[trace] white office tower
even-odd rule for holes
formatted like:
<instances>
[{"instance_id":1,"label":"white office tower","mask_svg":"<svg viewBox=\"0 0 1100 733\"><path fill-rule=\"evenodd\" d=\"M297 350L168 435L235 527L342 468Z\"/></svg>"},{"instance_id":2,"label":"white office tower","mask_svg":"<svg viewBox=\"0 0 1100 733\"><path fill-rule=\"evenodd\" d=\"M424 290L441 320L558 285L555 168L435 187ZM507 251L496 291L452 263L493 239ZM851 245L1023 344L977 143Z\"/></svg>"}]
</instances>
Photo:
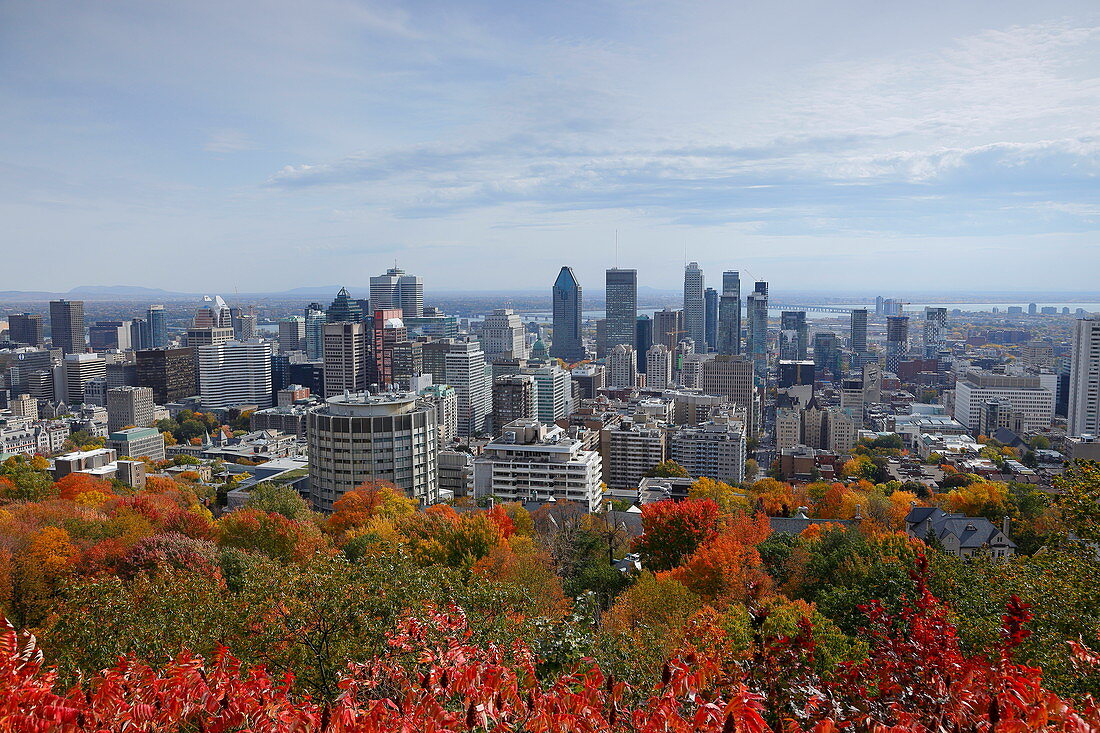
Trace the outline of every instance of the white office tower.
<instances>
[{"instance_id":1,"label":"white office tower","mask_svg":"<svg viewBox=\"0 0 1100 733\"><path fill-rule=\"evenodd\" d=\"M602 471L600 453L584 449L581 441L568 436L561 427L543 424L536 420L516 420L502 427L500 437L484 446L482 454L474 460L473 485L475 497L493 496L500 500L525 502L570 501L585 506L590 512L599 510L602 498Z\"/></svg>"},{"instance_id":2,"label":"white office tower","mask_svg":"<svg viewBox=\"0 0 1100 733\"><path fill-rule=\"evenodd\" d=\"M362 392L330 397L324 405L308 414L306 431L309 454L310 496L315 510L331 512L333 503L345 493L365 481L382 480L391 482L425 506L437 501L437 426L434 406L414 393L386 393L377 395Z\"/></svg>"},{"instance_id":3,"label":"white office tower","mask_svg":"<svg viewBox=\"0 0 1100 733\"><path fill-rule=\"evenodd\" d=\"M1068 399L1068 413L1067 434L1074 437L1085 435L1100 436L1100 409L1097 404L1100 397L1100 318L1078 319L1075 324Z\"/></svg>"},{"instance_id":4,"label":"white office tower","mask_svg":"<svg viewBox=\"0 0 1100 733\"><path fill-rule=\"evenodd\" d=\"M519 359L526 358L525 330L521 320L512 309L495 309L493 313L485 318L480 336L480 340L486 360L490 362L499 359Z\"/></svg>"},{"instance_id":5,"label":"white office tower","mask_svg":"<svg viewBox=\"0 0 1100 733\"><path fill-rule=\"evenodd\" d=\"M705 313L704 290L704 277L703 272L697 262L691 262L685 268L683 305L684 317L684 329L687 336L694 340L697 351L705 351Z\"/></svg>"},{"instance_id":6,"label":"white office tower","mask_svg":"<svg viewBox=\"0 0 1100 733\"><path fill-rule=\"evenodd\" d=\"M947 309L940 307L926 307L923 332L923 355L925 359L936 358L940 352L946 348Z\"/></svg>"},{"instance_id":7,"label":"white office tower","mask_svg":"<svg viewBox=\"0 0 1100 733\"><path fill-rule=\"evenodd\" d=\"M406 274L402 269L395 267L388 270L385 275L370 277L370 306L372 310L393 309L402 309L404 318L422 317L424 308L423 301L423 284L420 277Z\"/></svg>"},{"instance_id":8,"label":"white office tower","mask_svg":"<svg viewBox=\"0 0 1100 733\"><path fill-rule=\"evenodd\" d=\"M87 353L65 354L63 376L65 388L64 392L66 401L71 405L87 402L85 391L91 381L97 379L106 381L107 362L100 355Z\"/></svg>"},{"instance_id":9,"label":"white office tower","mask_svg":"<svg viewBox=\"0 0 1100 733\"><path fill-rule=\"evenodd\" d=\"M1011 411L1019 415L1024 430L1029 432L1049 428L1053 417L1055 396L1051 390L1043 387L1039 376L1011 376L973 369L964 373L957 378L955 389L954 417L977 435L981 432L983 407L991 401L998 401L1010 407Z\"/></svg>"},{"instance_id":10,"label":"white office tower","mask_svg":"<svg viewBox=\"0 0 1100 733\"><path fill-rule=\"evenodd\" d=\"M654 344L646 353L646 387L651 389L656 388L661 389L669 386L673 382L672 367L672 354L664 344Z\"/></svg>"},{"instance_id":11,"label":"white office tower","mask_svg":"<svg viewBox=\"0 0 1100 733\"><path fill-rule=\"evenodd\" d=\"M368 341L367 325L360 322L337 322L324 324L323 329L324 397L330 397L348 392L359 392L367 389L369 376Z\"/></svg>"},{"instance_id":12,"label":"white office tower","mask_svg":"<svg viewBox=\"0 0 1100 733\"><path fill-rule=\"evenodd\" d=\"M458 399L458 436L469 437L490 431L492 412L491 377L487 369L483 351L477 340L441 339L423 344L423 373L432 375L436 383L449 385L455 389Z\"/></svg>"},{"instance_id":13,"label":"white office tower","mask_svg":"<svg viewBox=\"0 0 1100 733\"><path fill-rule=\"evenodd\" d=\"M632 388L637 386L638 378L636 355L633 347L624 344L620 344L615 346L607 356L608 378L608 386L620 388Z\"/></svg>"},{"instance_id":14,"label":"white office tower","mask_svg":"<svg viewBox=\"0 0 1100 733\"><path fill-rule=\"evenodd\" d=\"M217 409L243 405L254 405L263 408L272 407L272 352L271 345L258 339L242 342L233 341L220 344L208 344L197 348L201 406L206 409Z\"/></svg>"}]
</instances>

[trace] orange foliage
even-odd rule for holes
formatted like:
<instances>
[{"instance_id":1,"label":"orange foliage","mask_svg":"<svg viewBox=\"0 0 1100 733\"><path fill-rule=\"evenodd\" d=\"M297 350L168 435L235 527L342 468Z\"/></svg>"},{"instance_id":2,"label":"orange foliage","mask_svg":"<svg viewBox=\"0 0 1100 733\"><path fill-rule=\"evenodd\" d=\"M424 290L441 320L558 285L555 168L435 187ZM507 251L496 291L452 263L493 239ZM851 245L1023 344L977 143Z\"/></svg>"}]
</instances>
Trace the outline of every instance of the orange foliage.
<instances>
[{"instance_id":1,"label":"orange foliage","mask_svg":"<svg viewBox=\"0 0 1100 733\"><path fill-rule=\"evenodd\" d=\"M473 575L497 582L508 583L527 589L532 596L540 613L552 617L560 616L569 609L570 604L563 591L560 580L551 567L551 562L547 553L538 549L531 538L515 537L511 542L503 541L492 548L489 553L477 561L472 568Z\"/></svg>"},{"instance_id":2,"label":"orange foliage","mask_svg":"<svg viewBox=\"0 0 1100 733\"><path fill-rule=\"evenodd\" d=\"M71 473L56 481L55 486L61 498L76 501L80 495L94 492L109 498L114 496L113 488L110 482L82 473Z\"/></svg>"},{"instance_id":3,"label":"orange foliage","mask_svg":"<svg viewBox=\"0 0 1100 733\"><path fill-rule=\"evenodd\" d=\"M730 534L721 534L703 545L679 567L671 571L671 577L708 602L720 608L732 602L744 601L766 587L771 582L764 571L761 558L755 547L744 544Z\"/></svg>"},{"instance_id":4,"label":"orange foliage","mask_svg":"<svg viewBox=\"0 0 1100 733\"><path fill-rule=\"evenodd\" d=\"M365 525L376 515L385 518L392 518L412 514L416 508L415 501L408 499L400 489L388 481L372 480L363 483L341 496L333 505L333 513L329 518L327 524L329 530L336 534L340 534L350 528Z\"/></svg>"},{"instance_id":5,"label":"orange foliage","mask_svg":"<svg viewBox=\"0 0 1100 733\"><path fill-rule=\"evenodd\" d=\"M488 513L489 518L497 528L502 538L506 539L515 534L516 530L515 525L503 507L499 505L495 505Z\"/></svg>"}]
</instances>

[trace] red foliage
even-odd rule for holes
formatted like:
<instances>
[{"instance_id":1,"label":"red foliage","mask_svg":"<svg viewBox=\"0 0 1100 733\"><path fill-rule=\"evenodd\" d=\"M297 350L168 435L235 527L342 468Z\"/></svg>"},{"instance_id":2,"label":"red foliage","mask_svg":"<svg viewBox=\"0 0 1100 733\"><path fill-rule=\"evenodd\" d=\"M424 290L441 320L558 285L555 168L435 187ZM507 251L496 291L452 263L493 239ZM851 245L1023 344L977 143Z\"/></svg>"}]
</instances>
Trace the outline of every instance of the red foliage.
<instances>
[{"instance_id":1,"label":"red foliage","mask_svg":"<svg viewBox=\"0 0 1100 733\"><path fill-rule=\"evenodd\" d=\"M678 502L664 501L647 504L642 508L643 533L636 541L636 548L643 556L644 567L653 571L669 570L679 565L683 558L689 556L718 533L722 515L716 503L709 499Z\"/></svg>"},{"instance_id":2,"label":"red foliage","mask_svg":"<svg viewBox=\"0 0 1100 733\"><path fill-rule=\"evenodd\" d=\"M55 487L58 491L61 499L74 500L83 493L97 492L106 497L113 497L115 493L110 482L99 479L87 474L73 472L55 482Z\"/></svg>"},{"instance_id":3,"label":"red foliage","mask_svg":"<svg viewBox=\"0 0 1100 733\"><path fill-rule=\"evenodd\" d=\"M497 528L502 539L506 539L514 535L516 531L515 524L501 505L495 505L488 513L489 518Z\"/></svg>"},{"instance_id":4,"label":"red foliage","mask_svg":"<svg viewBox=\"0 0 1100 733\"><path fill-rule=\"evenodd\" d=\"M813 671L814 642L810 623L804 619L797 634L758 645L744 669L723 664L723 655L690 647L664 664L659 686L639 696L589 662L543 684L535 675L537 659L527 645L475 645L465 615L457 608L402 620L389 638L389 650L367 663L350 665L338 699L328 707L290 696L290 680L275 681L260 669L246 671L224 650L210 663L186 653L159 671L128 657L69 692L56 691L54 672L44 668L33 637L18 635L10 626L0 634L0 730L24 731L177 730L325 731L333 733L520 731L534 732L683 733L880 731L894 733L931 733L935 731L1093 731L1100 727L1100 709L1088 698L1077 708L1042 687L1039 670L1011 662L1012 647L1024 638L1030 611L1015 599L1006 610L1002 646L990 657L963 655L945 610L928 591L920 574L916 601L896 615L873 603L868 609L870 651L866 660L823 678ZM764 613L753 611L753 627L759 629ZM723 633L712 624L699 637ZM1094 661L1078 654L1081 665Z\"/></svg>"}]
</instances>

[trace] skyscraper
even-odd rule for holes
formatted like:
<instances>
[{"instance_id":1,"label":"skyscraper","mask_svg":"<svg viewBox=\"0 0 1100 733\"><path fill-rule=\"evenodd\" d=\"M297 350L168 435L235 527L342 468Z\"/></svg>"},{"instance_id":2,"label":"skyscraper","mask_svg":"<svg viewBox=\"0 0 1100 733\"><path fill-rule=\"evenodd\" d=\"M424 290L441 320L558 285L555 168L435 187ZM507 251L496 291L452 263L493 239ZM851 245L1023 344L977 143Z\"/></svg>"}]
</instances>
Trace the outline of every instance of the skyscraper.
<instances>
[{"instance_id":1,"label":"skyscraper","mask_svg":"<svg viewBox=\"0 0 1100 733\"><path fill-rule=\"evenodd\" d=\"M1088 318L1075 321L1069 382L1067 434L1077 438L1085 434L1100 435L1100 318Z\"/></svg>"},{"instance_id":2,"label":"skyscraper","mask_svg":"<svg viewBox=\"0 0 1100 733\"><path fill-rule=\"evenodd\" d=\"M818 371L827 369L835 375L839 368L840 362L840 349L836 333L825 331L821 331L814 334L813 358Z\"/></svg>"},{"instance_id":3,"label":"skyscraper","mask_svg":"<svg viewBox=\"0 0 1100 733\"><path fill-rule=\"evenodd\" d=\"M781 316L780 329L780 360L806 360L808 353L808 330L804 311L782 311Z\"/></svg>"},{"instance_id":4,"label":"skyscraper","mask_svg":"<svg viewBox=\"0 0 1100 733\"><path fill-rule=\"evenodd\" d=\"M946 345L946 331L947 309L940 307L926 307L923 334L923 354L925 359L935 358Z\"/></svg>"},{"instance_id":5,"label":"skyscraper","mask_svg":"<svg viewBox=\"0 0 1100 733\"><path fill-rule=\"evenodd\" d=\"M503 426L515 420L536 417L536 403L537 389L535 379L531 374L505 374L494 378L492 388L493 422L495 434L500 435Z\"/></svg>"},{"instance_id":6,"label":"skyscraper","mask_svg":"<svg viewBox=\"0 0 1100 733\"><path fill-rule=\"evenodd\" d=\"M511 309L502 308L494 310L490 315L485 318L479 338L487 361L492 361L501 358L509 359L526 357L526 348L524 326L518 315Z\"/></svg>"},{"instance_id":7,"label":"skyscraper","mask_svg":"<svg viewBox=\"0 0 1100 733\"><path fill-rule=\"evenodd\" d=\"M753 438L759 433L757 409L757 399L754 384L754 364L748 359L740 356L718 355L701 363L700 386L704 394L725 396L739 409L744 411L747 421L746 435Z\"/></svg>"},{"instance_id":8,"label":"skyscraper","mask_svg":"<svg viewBox=\"0 0 1100 733\"><path fill-rule=\"evenodd\" d=\"M707 350L712 352L717 350L718 342L718 327L719 319L718 315L719 307L719 296L717 291L712 288L705 288L704 293L705 335Z\"/></svg>"},{"instance_id":9,"label":"skyscraper","mask_svg":"<svg viewBox=\"0 0 1100 733\"><path fill-rule=\"evenodd\" d=\"M327 319L329 323L337 323L346 322L350 323L359 322L363 320L364 313L358 302L351 298L350 294L346 288L341 288L327 311Z\"/></svg>"},{"instance_id":10,"label":"skyscraper","mask_svg":"<svg viewBox=\"0 0 1100 733\"><path fill-rule=\"evenodd\" d=\"M612 387L625 388L632 388L637 385L638 377L636 355L632 345L620 344L611 349L607 357L608 375L608 385Z\"/></svg>"},{"instance_id":11,"label":"skyscraper","mask_svg":"<svg viewBox=\"0 0 1100 733\"><path fill-rule=\"evenodd\" d=\"M647 367L646 374L646 388L662 389L668 387L672 382L672 354L664 344L653 344L646 354Z\"/></svg>"},{"instance_id":12,"label":"skyscraper","mask_svg":"<svg viewBox=\"0 0 1100 733\"><path fill-rule=\"evenodd\" d=\"M42 318L40 314L18 313L8 317L9 329L9 338L12 342L37 347L41 346L43 342L43 331Z\"/></svg>"},{"instance_id":13,"label":"skyscraper","mask_svg":"<svg viewBox=\"0 0 1100 733\"><path fill-rule=\"evenodd\" d=\"M394 383L394 369L393 360L395 345L407 341L407 330L401 318L402 310L398 308L374 310L372 340L373 372L370 378L371 382L384 387Z\"/></svg>"},{"instance_id":14,"label":"skyscraper","mask_svg":"<svg viewBox=\"0 0 1100 733\"><path fill-rule=\"evenodd\" d=\"M606 313L606 339L604 347L608 351L620 344L634 346L636 336L637 302L637 269L610 268L606 272L605 309Z\"/></svg>"},{"instance_id":15,"label":"skyscraper","mask_svg":"<svg viewBox=\"0 0 1100 733\"><path fill-rule=\"evenodd\" d=\"M50 302L51 334L54 347L60 348L64 354L75 353L82 353L86 351L86 344L84 324L84 301L70 301L62 299Z\"/></svg>"},{"instance_id":16,"label":"skyscraper","mask_svg":"<svg viewBox=\"0 0 1100 733\"><path fill-rule=\"evenodd\" d=\"M491 379L486 372L484 354L477 340L442 339L425 343L423 351L424 374L432 374L434 382L449 385L455 389L458 399L458 436L471 437L489 430L492 410Z\"/></svg>"},{"instance_id":17,"label":"skyscraper","mask_svg":"<svg viewBox=\"0 0 1100 733\"><path fill-rule=\"evenodd\" d=\"M317 361L323 359L324 325L327 319L323 307L318 303L310 303L305 310L305 349L308 360Z\"/></svg>"},{"instance_id":18,"label":"skyscraper","mask_svg":"<svg viewBox=\"0 0 1100 733\"><path fill-rule=\"evenodd\" d=\"M653 343L662 343L671 351L676 349L678 344L684 337L684 330L683 311L667 309L655 312L653 318Z\"/></svg>"},{"instance_id":19,"label":"skyscraper","mask_svg":"<svg viewBox=\"0 0 1100 733\"><path fill-rule=\"evenodd\" d=\"M152 387L155 402L162 405L198 394L195 352L191 347L178 349L154 349L137 352L136 366L137 385Z\"/></svg>"},{"instance_id":20,"label":"skyscraper","mask_svg":"<svg viewBox=\"0 0 1100 733\"><path fill-rule=\"evenodd\" d=\"M550 354L568 363L581 361L585 356L581 335L582 301L582 289L571 268L563 265L552 288L553 312L553 338Z\"/></svg>"},{"instance_id":21,"label":"skyscraper","mask_svg":"<svg viewBox=\"0 0 1100 733\"><path fill-rule=\"evenodd\" d=\"M279 351L285 353L303 350L305 338L305 318L295 315L281 318L278 325L278 337Z\"/></svg>"},{"instance_id":22,"label":"skyscraper","mask_svg":"<svg viewBox=\"0 0 1100 733\"><path fill-rule=\"evenodd\" d=\"M351 393L364 391L367 387L370 374L370 366L368 358L369 344L367 325L358 321L354 322L343 321L334 323L327 323L324 327L323 357L324 363L324 397L330 397L347 392Z\"/></svg>"},{"instance_id":23,"label":"skyscraper","mask_svg":"<svg viewBox=\"0 0 1100 733\"><path fill-rule=\"evenodd\" d=\"M153 390L149 387L124 386L108 389L106 397L106 404L108 415L108 432L115 432L130 426L143 428L152 425L154 413L154 403Z\"/></svg>"},{"instance_id":24,"label":"skyscraper","mask_svg":"<svg viewBox=\"0 0 1100 733\"><path fill-rule=\"evenodd\" d=\"M387 270L386 274L370 278L370 306L373 310L386 309L400 309L403 313L403 318L420 318L423 314L423 284L420 277L407 274L404 270L395 267Z\"/></svg>"},{"instance_id":25,"label":"skyscraper","mask_svg":"<svg viewBox=\"0 0 1100 733\"><path fill-rule=\"evenodd\" d=\"M896 374L900 361L908 354L909 348L908 316L887 316L886 366L887 370Z\"/></svg>"},{"instance_id":26,"label":"skyscraper","mask_svg":"<svg viewBox=\"0 0 1100 733\"><path fill-rule=\"evenodd\" d=\"M736 270L723 272L722 291L719 301L719 311L718 342L717 349L721 354L734 355L741 353L741 307L739 274Z\"/></svg>"},{"instance_id":27,"label":"skyscraper","mask_svg":"<svg viewBox=\"0 0 1100 733\"><path fill-rule=\"evenodd\" d=\"M646 370L645 359L649 349L653 344L653 321L648 315L642 315L637 318L636 325L634 348L638 359L638 371L645 374Z\"/></svg>"},{"instance_id":28,"label":"skyscraper","mask_svg":"<svg viewBox=\"0 0 1100 733\"><path fill-rule=\"evenodd\" d=\"M697 262L691 262L685 267L683 304L684 310L684 329L687 335L694 340L697 352L706 352L705 326L704 275Z\"/></svg>"},{"instance_id":29,"label":"skyscraper","mask_svg":"<svg viewBox=\"0 0 1100 733\"><path fill-rule=\"evenodd\" d=\"M241 405L254 405L263 408L272 406L272 352L271 345L258 339L245 342L232 342L204 345L197 348L201 405L207 409L226 408Z\"/></svg>"},{"instance_id":30,"label":"skyscraper","mask_svg":"<svg viewBox=\"0 0 1100 733\"><path fill-rule=\"evenodd\" d=\"M767 370L767 349L768 303L767 283L759 280L755 285L754 292L749 295L747 299L748 331L748 354L754 363L757 374L762 376Z\"/></svg>"},{"instance_id":31,"label":"skyscraper","mask_svg":"<svg viewBox=\"0 0 1100 733\"><path fill-rule=\"evenodd\" d=\"M850 340L850 349L857 354L863 354L867 352L867 327L868 311L864 307L863 309L854 309L851 311Z\"/></svg>"}]
</instances>

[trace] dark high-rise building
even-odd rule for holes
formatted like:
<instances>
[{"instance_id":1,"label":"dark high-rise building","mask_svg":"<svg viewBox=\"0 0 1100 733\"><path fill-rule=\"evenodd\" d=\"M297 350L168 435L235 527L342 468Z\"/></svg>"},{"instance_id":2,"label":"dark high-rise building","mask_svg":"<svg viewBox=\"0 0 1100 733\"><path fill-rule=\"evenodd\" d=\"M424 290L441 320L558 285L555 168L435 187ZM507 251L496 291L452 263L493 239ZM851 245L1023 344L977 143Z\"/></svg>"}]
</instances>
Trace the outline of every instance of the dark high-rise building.
<instances>
[{"instance_id":1,"label":"dark high-rise building","mask_svg":"<svg viewBox=\"0 0 1100 733\"><path fill-rule=\"evenodd\" d=\"M804 311L785 311L781 312L780 327L779 356L780 360L793 360L802 361L806 359L808 354L808 330Z\"/></svg>"},{"instance_id":2,"label":"dark high-rise building","mask_svg":"<svg viewBox=\"0 0 1100 733\"><path fill-rule=\"evenodd\" d=\"M140 318L136 318L131 321L130 332L130 346L134 351L151 348L149 341L149 323L144 319Z\"/></svg>"},{"instance_id":3,"label":"dark high-rise building","mask_svg":"<svg viewBox=\"0 0 1100 733\"><path fill-rule=\"evenodd\" d=\"M635 341L634 345L637 356L638 370L641 374L646 372L646 355L653 342L653 321L648 315L641 315L636 319Z\"/></svg>"},{"instance_id":4,"label":"dark high-rise building","mask_svg":"<svg viewBox=\"0 0 1100 733\"><path fill-rule=\"evenodd\" d=\"M687 336L694 340L696 352L706 352L705 323L704 286L704 274L697 262L691 262L685 267L683 308L684 312L684 327Z\"/></svg>"},{"instance_id":5,"label":"dark high-rise building","mask_svg":"<svg viewBox=\"0 0 1100 733\"><path fill-rule=\"evenodd\" d=\"M301 362L289 364L287 375L290 384L298 384L309 388L311 393L320 396L324 394L324 368L322 362Z\"/></svg>"},{"instance_id":6,"label":"dark high-rise building","mask_svg":"<svg viewBox=\"0 0 1100 733\"><path fill-rule=\"evenodd\" d=\"M858 354L862 354L867 352L867 323L868 313L867 309L853 309L851 313L850 340L850 347L852 351Z\"/></svg>"},{"instance_id":7,"label":"dark high-rise building","mask_svg":"<svg viewBox=\"0 0 1100 733\"><path fill-rule=\"evenodd\" d=\"M563 265L552 289L553 311L553 337L550 354L568 363L582 360L585 356L581 335L582 301L582 289L571 268Z\"/></svg>"},{"instance_id":8,"label":"dark high-rise building","mask_svg":"<svg viewBox=\"0 0 1100 733\"><path fill-rule=\"evenodd\" d=\"M840 348L836 333L821 331L814 334L813 359L818 370L828 370L835 375L839 372L840 360Z\"/></svg>"},{"instance_id":9,"label":"dark high-rise building","mask_svg":"<svg viewBox=\"0 0 1100 733\"><path fill-rule=\"evenodd\" d=\"M887 370L896 374L900 361L908 354L909 348L909 316L887 316L886 368Z\"/></svg>"},{"instance_id":10,"label":"dark high-rise building","mask_svg":"<svg viewBox=\"0 0 1100 733\"><path fill-rule=\"evenodd\" d=\"M8 317L9 329L9 338L11 342L37 347L41 346L43 342L43 331L42 316L38 314L18 313Z\"/></svg>"},{"instance_id":11,"label":"dark high-rise building","mask_svg":"<svg viewBox=\"0 0 1100 733\"><path fill-rule=\"evenodd\" d=\"M196 359L193 347L178 349L152 349L137 352L137 386L152 387L155 402L161 405L198 394Z\"/></svg>"},{"instance_id":12,"label":"dark high-rise building","mask_svg":"<svg viewBox=\"0 0 1100 733\"><path fill-rule=\"evenodd\" d=\"M767 370L767 342L768 306L767 283L759 280L755 285L754 292L749 295L747 299L748 331L748 354L754 363L757 374L762 376Z\"/></svg>"},{"instance_id":13,"label":"dark high-rise building","mask_svg":"<svg viewBox=\"0 0 1100 733\"><path fill-rule=\"evenodd\" d=\"M667 309L655 312L653 318L653 344L659 343L664 345L671 351L676 349L678 344L684 337L683 311Z\"/></svg>"},{"instance_id":14,"label":"dark high-rise building","mask_svg":"<svg viewBox=\"0 0 1100 733\"><path fill-rule=\"evenodd\" d=\"M739 273L735 271L727 271L723 273L722 292L719 300L718 325L718 342L717 349L720 354L735 355L741 353L741 306Z\"/></svg>"},{"instance_id":15,"label":"dark high-rise building","mask_svg":"<svg viewBox=\"0 0 1100 733\"><path fill-rule=\"evenodd\" d=\"M84 319L84 302L63 300L50 301L51 333L52 341L55 348L59 348L65 353L85 353L87 344L85 338Z\"/></svg>"},{"instance_id":16,"label":"dark high-rise building","mask_svg":"<svg viewBox=\"0 0 1100 733\"><path fill-rule=\"evenodd\" d=\"M705 335L707 350L712 352L717 349L718 341L718 326L719 296L717 291L712 288L705 288L704 293Z\"/></svg>"},{"instance_id":17,"label":"dark high-rise building","mask_svg":"<svg viewBox=\"0 0 1100 733\"><path fill-rule=\"evenodd\" d=\"M363 321L364 313L358 301L352 299L346 288L341 288L327 311L327 319L329 323L357 323Z\"/></svg>"},{"instance_id":18,"label":"dark high-rise building","mask_svg":"<svg viewBox=\"0 0 1100 733\"><path fill-rule=\"evenodd\" d=\"M149 335L149 343L148 348L157 349L163 349L167 347L168 343L168 335L166 311L163 305L153 305L148 309L147 316Z\"/></svg>"},{"instance_id":19,"label":"dark high-rise building","mask_svg":"<svg viewBox=\"0 0 1100 733\"><path fill-rule=\"evenodd\" d=\"M606 337L604 348L607 353L617 345L622 344L633 346L635 341L637 312L637 269L610 268L606 272L605 308L606 316Z\"/></svg>"}]
</instances>

